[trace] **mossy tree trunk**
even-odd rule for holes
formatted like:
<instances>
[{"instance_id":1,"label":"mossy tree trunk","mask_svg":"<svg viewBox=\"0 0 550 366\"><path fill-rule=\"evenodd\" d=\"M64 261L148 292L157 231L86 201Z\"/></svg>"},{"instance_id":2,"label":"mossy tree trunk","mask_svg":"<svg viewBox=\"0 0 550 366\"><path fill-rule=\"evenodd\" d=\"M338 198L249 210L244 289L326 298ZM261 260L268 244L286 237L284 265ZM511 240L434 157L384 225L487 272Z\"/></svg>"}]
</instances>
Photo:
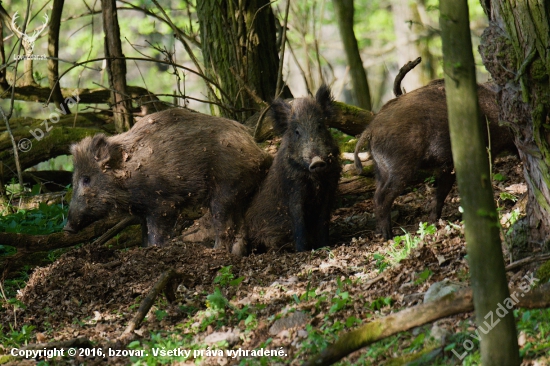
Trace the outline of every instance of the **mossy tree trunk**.
<instances>
[{"instance_id":1,"label":"mossy tree trunk","mask_svg":"<svg viewBox=\"0 0 550 366\"><path fill-rule=\"evenodd\" d=\"M277 51L275 27L275 20L269 0L252 0L248 1L226 0L205 0L197 3L197 12L199 20L203 57L207 76L218 82L224 93L217 91L217 96L210 96L211 99L218 100L229 108L220 108L219 113L223 116L241 121L245 120L261 108L261 103L255 96L264 101L271 101L275 95L279 57ZM283 94L284 98L292 95Z\"/></svg>"},{"instance_id":2,"label":"mossy tree trunk","mask_svg":"<svg viewBox=\"0 0 550 366\"><path fill-rule=\"evenodd\" d=\"M356 105L361 108L368 110L372 109L370 93L366 72L363 65L354 31L354 7L353 0L333 0L336 15L342 41L346 54L350 70L350 77L353 89L353 93Z\"/></svg>"},{"instance_id":3,"label":"mossy tree trunk","mask_svg":"<svg viewBox=\"0 0 550 366\"><path fill-rule=\"evenodd\" d=\"M518 345L513 313L508 311L502 319L497 316L497 305L502 304L509 295L500 238L496 208L493 198L491 178L484 140L484 132L478 102L474 60L470 35L467 0L440 0L440 23L442 35L445 83L453 159L462 206L466 240L477 325L481 339L481 356L483 366L496 366L519 365ZM500 321L492 322L489 318Z\"/></svg>"},{"instance_id":4,"label":"mossy tree trunk","mask_svg":"<svg viewBox=\"0 0 550 366\"><path fill-rule=\"evenodd\" d=\"M524 241L532 243L543 243L548 241L550 234L550 133L548 118L550 106L550 47L550 4L545 0L520 1L516 0L494 0L490 2L481 1L490 22L489 26L483 33L480 47L483 63L499 87L500 121L512 127L515 134L515 141L521 159L528 188L528 200L525 223L527 237Z\"/></svg>"}]
</instances>

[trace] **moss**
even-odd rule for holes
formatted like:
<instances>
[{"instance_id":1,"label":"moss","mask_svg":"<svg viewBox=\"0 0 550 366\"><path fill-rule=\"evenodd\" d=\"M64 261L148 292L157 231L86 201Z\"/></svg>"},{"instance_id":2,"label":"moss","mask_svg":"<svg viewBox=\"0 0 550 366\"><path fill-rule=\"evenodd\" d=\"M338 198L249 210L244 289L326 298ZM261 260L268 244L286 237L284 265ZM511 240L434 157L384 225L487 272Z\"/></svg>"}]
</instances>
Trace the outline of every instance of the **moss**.
<instances>
[{"instance_id":1,"label":"moss","mask_svg":"<svg viewBox=\"0 0 550 366\"><path fill-rule=\"evenodd\" d=\"M338 130L331 128L332 135L333 137L336 141L339 147L341 152L348 152L352 153L355 151L355 147L357 142L357 138L350 138L350 136Z\"/></svg>"},{"instance_id":2,"label":"moss","mask_svg":"<svg viewBox=\"0 0 550 366\"><path fill-rule=\"evenodd\" d=\"M539 280L539 284L544 284L550 281L550 261L546 261L537 271L536 274L536 278L540 279Z\"/></svg>"},{"instance_id":3,"label":"moss","mask_svg":"<svg viewBox=\"0 0 550 366\"><path fill-rule=\"evenodd\" d=\"M360 115L360 114L365 112L367 110L340 102L334 101L333 104L340 110L342 114L347 114L355 116Z\"/></svg>"},{"instance_id":4,"label":"moss","mask_svg":"<svg viewBox=\"0 0 550 366\"><path fill-rule=\"evenodd\" d=\"M535 80L545 80L549 76L545 66L543 62L540 58L536 58L531 65L530 76Z\"/></svg>"}]
</instances>

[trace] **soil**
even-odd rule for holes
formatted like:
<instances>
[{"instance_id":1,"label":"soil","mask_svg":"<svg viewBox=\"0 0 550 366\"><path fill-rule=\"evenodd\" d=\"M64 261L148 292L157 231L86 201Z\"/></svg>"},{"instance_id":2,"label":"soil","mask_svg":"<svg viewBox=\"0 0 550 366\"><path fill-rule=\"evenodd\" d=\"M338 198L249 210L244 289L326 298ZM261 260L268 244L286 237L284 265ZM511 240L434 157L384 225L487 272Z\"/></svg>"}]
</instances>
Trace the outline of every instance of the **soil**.
<instances>
[{"instance_id":1,"label":"soil","mask_svg":"<svg viewBox=\"0 0 550 366\"><path fill-rule=\"evenodd\" d=\"M372 191L356 196L342 197L332 219L332 247L304 253L278 252L241 258L197 244L185 243L178 239L164 247L132 248L118 251L107 246L84 245L67 252L49 266L34 269L25 288L19 291L18 298L26 307L14 313L12 308L0 312L0 323L4 330L15 324L33 325L37 334L33 342L50 342L86 337L97 347L112 347L136 312L139 305L164 271L172 268L182 275L177 284L176 300L170 305L161 294L136 334L135 339L145 342L156 335L171 332L185 336L191 334L194 344L206 344L217 335L225 340L231 349L251 350L262 347L285 350L284 363L297 365L315 353L315 342L311 342L311 333L320 334L330 326L343 332L361 318L362 324L401 309L422 303L424 294L433 283L445 280L468 286L468 266L459 209L460 201L455 187L447 198L442 217L436 225L437 231L428 236L404 259L397 264L391 260L395 241L384 241L374 233ZM420 223L429 221L426 209L434 191L431 184L421 182L410 188L395 201L394 235L403 235L405 231L415 235ZM507 192L521 197L521 189L525 187L521 164L515 156L506 156L495 160L494 169L506 178L494 183L495 197L504 215L512 210L516 203L500 199L500 193ZM66 357L57 364L131 364L129 357L92 358ZM212 308L216 286L230 303L218 320L201 327ZM439 320L436 324L451 334L457 332L466 318L473 326L473 313ZM372 356L366 355L368 348L351 354L348 360L366 359L376 365L388 362L393 356L392 351ZM206 357L196 363L209 364L237 364L244 358ZM512 283L536 268L537 264L531 264L507 273ZM229 279L243 278L240 283L232 285L223 280L219 270L231 265ZM531 255L542 248L531 248L523 252L514 252L514 260ZM405 347L415 336L404 337L398 348ZM248 317L239 319L239 312L248 310ZM503 244L505 259L509 260L508 248ZM174 364L196 364L191 360ZM276 319L286 318L286 323ZM429 275L422 280L422 273ZM10 363L20 364L19 360Z\"/></svg>"}]
</instances>

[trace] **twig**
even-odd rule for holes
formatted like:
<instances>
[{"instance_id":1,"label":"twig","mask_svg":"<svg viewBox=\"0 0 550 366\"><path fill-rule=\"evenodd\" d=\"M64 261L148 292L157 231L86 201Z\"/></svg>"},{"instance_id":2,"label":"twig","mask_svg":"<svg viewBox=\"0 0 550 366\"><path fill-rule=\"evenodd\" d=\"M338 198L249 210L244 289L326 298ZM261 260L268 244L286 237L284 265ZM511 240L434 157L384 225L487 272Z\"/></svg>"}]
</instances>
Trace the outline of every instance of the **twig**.
<instances>
[{"instance_id":1,"label":"twig","mask_svg":"<svg viewBox=\"0 0 550 366\"><path fill-rule=\"evenodd\" d=\"M156 298L162 290L166 287L169 282L176 274L176 273L173 269L169 269L162 274L157 282L150 291L146 297L142 301L138 310L133 319L129 322L127 327L124 331L119 338L119 340L125 340L129 339L133 335L134 331L138 328L152 306Z\"/></svg>"},{"instance_id":2,"label":"twig","mask_svg":"<svg viewBox=\"0 0 550 366\"><path fill-rule=\"evenodd\" d=\"M106 232L93 242L94 245L102 245L127 227L133 225L139 224L141 222L137 216L127 216L122 220Z\"/></svg>"}]
</instances>

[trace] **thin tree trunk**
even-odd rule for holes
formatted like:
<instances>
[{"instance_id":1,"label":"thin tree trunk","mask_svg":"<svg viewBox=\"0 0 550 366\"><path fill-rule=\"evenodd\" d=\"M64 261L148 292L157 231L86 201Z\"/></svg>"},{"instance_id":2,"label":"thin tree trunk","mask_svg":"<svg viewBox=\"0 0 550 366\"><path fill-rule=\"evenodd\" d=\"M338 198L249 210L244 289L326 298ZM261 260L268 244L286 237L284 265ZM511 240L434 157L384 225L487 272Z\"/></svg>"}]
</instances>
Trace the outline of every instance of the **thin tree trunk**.
<instances>
[{"instance_id":1,"label":"thin tree trunk","mask_svg":"<svg viewBox=\"0 0 550 366\"><path fill-rule=\"evenodd\" d=\"M5 57L5 49L3 39L3 23L4 22L0 21L0 64L4 65L8 63ZM6 77L6 73L7 69L3 68L0 72L0 88L3 89L7 89L8 85Z\"/></svg>"},{"instance_id":2,"label":"thin tree trunk","mask_svg":"<svg viewBox=\"0 0 550 366\"><path fill-rule=\"evenodd\" d=\"M522 242L526 241L537 246L547 241L550 234L550 134L548 127L548 113L550 109L550 87L548 81L550 73L550 6L546 0L518 1L495 0L481 2L490 21L489 27L483 33L480 46L480 51L484 65L490 73L494 81L500 88L499 96L501 122L511 126L515 134L515 141L521 159L528 188L528 200L523 228L517 225L515 231L524 230Z\"/></svg>"},{"instance_id":3,"label":"thin tree trunk","mask_svg":"<svg viewBox=\"0 0 550 366\"><path fill-rule=\"evenodd\" d=\"M109 83L111 90L113 102L113 109L116 131L120 133L130 129L133 123L133 119L130 113L132 107L126 89L126 64L124 59L110 59L110 57L123 57L118 20L115 0L101 0L102 7L103 23L105 38L104 46L105 48L105 56L107 59L107 67L109 78Z\"/></svg>"},{"instance_id":4,"label":"thin tree trunk","mask_svg":"<svg viewBox=\"0 0 550 366\"><path fill-rule=\"evenodd\" d=\"M64 0L54 0L49 28L48 39L48 55L51 59L48 59L48 75L49 85L52 90L52 98L57 108L64 110L68 114L72 113L71 112L64 100L61 90L60 84L57 82L59 77L58 68L59 35L61 23L61 17L64 5Z\"/></svg>"},{"instance_id":5,"label":"thin tree trunk","mask_svg":"<svg viewBox=\"0 0 550 366\"><path fill-rule=\"evenodd\" d=\"M477 324L481 335L481 358L484 366L496 366L519 365L519 351L513 313L510 312L497 323L491 321L499 304L509 296L498 225L498 217L493 197L491 178L484 140L484 135L478 102L474 60L470 35L467 0L441 0L440 5L440 24L442 32L445 83L452 151L458 186L460 192L468 254Z\"/></svg>"},{"instance_id":6,"label":"thin tree trunk","mask_svg":"<svg viewBox=\"0 0 550 366\"><path fill-rule=\"evenodd\" d=\"M367 78L367 74L363 65L353 27L354 25L354 7L353 0L333 0L333 3L342 40L350 69L350 76L353 89L353 93L356 104L359 107L368 110L372 109L370 93Z\"/></svg>"},{"instance_id":7,"label":"thin tree trunk","mask_svg":"<svg viewBox=\"0 0 550 366\"><path fill-rule=\"evenodd\" d=\"M420 2L412 2L408 0L392 0L392 14L394 22L394 30L397 41L397 61L399 66L403 65L419 57L423 60L422 65L409 73L402 83L403 89L408 92L425 85L436 77L434 69L434 62L428 46L430 39L425 31L426 26L422 21L419 11L419 7L425 6Z\"/></svg>"}]
</instances>

